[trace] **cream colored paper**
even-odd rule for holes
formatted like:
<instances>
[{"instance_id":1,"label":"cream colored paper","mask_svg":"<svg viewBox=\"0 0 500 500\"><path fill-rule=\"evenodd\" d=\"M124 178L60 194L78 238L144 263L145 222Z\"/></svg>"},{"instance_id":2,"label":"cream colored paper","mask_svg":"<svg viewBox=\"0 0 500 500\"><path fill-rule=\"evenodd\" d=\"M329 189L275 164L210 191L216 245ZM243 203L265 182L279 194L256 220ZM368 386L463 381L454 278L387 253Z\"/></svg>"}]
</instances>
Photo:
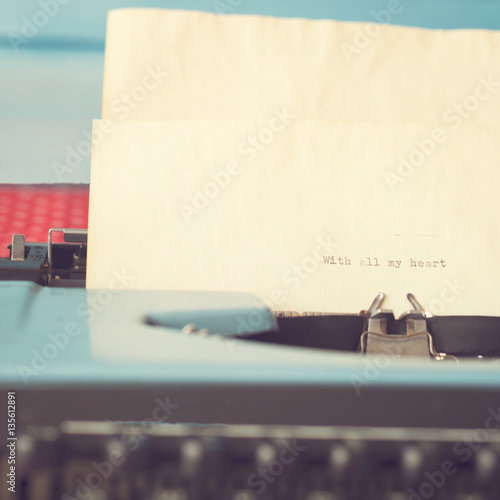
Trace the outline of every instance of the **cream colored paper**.
<instances>
[{"instance_id":1,"label":"cream colored paper","mask_svg":"<svg viewBox=\"0 0 500 500\"><path fill-rule=\"evenodd\" d=\"M388 294L387 306L401 312L406 309L405 294L412 291L421 303L436 314L500 314L497 292L500 271L499 244L500 128L463 125L459 128L418 125L350 123L288 119L278 108L266 120L198 120L174 122L95 122L94 129L106 129L102 143L93 148L92 159L87 283L90 288L114 287L113 273L126 272L132 289L252 291L277 310L355 312L368 307L378 290Z\"/></svg>"},{"instance_id":2,"label":"cream colored paper","mask_svg":"<svg viewBox=\"0 0 500 500\"><path fill-rule=\"evenodd\" d=\"M379 24L388 20L395 24L408 2L391 2L392 12L386 9L372 11L374 23L362 23L278 18L149 9L126 9L109 12L107 33L102 118L114 120L169 120L199 118L266 118L272 108L286 104L297 118L355 121L376 121L453 124L464 121L471 124L500 125L500 32L481 30L433 30Z\"/></svg>"}]
</instances>

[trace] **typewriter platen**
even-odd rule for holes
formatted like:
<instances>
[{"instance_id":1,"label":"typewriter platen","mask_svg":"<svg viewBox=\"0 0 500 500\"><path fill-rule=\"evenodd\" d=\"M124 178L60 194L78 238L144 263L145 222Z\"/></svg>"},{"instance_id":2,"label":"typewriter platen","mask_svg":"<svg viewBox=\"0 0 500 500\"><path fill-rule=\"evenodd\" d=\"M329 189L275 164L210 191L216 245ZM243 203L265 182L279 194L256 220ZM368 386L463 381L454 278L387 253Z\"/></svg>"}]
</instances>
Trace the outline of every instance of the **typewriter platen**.
<instances>
[{"instance_id":1,"label":"typewriter platen","mask_svg":"<svg viewBox=\"0 0 500 500\"><path fill-rule=\"evenodd\" d=\"M225 293L127 291L127 276L118 270L115 275L123 290L85 290L86 231L63 229L65 243L52 243L52 229L46 243L26 243L21 235L14 236L10 258L0 261L0 304L2 411L16 407L15 427L4 429L6 446L2 452L2 471L8 476L14 456L18 498L169 499L286 499L329 500L352 499L497 499L500 491L500 418L499 333L500 317L431 317L410 293L410 310L397 320L391 311L381 309L383 297L380 293L369 308L356 315L299 315L289 312L274 314L259 300L247 294Z\"/></svg>"}]
</instances>

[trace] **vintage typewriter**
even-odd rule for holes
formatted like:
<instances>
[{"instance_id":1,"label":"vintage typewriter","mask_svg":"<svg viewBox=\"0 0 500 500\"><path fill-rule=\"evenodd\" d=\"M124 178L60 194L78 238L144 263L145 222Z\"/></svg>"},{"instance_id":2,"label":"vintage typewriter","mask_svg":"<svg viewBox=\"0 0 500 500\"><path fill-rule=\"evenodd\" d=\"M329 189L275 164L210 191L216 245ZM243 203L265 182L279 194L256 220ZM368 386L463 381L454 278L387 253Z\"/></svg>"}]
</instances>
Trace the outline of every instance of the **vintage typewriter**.
<instances>
[{"instance_id":1,"label":"vintage typewriter","mask_svg":"<svg viewBox=\"0 0 500 500\"><path fill-rule=\"evenodd\" d=\"M15 496L23 499L286 500L371 500L436 499L491 500L500 498L500 317L432 316L409 294L410 309L397 320L390 310L381 309L383 294L359 314L298 315L292 312L273 313L259 299L248 294L85 289L87 232L80 229L51 229L46 243L25 242L24 235L13 235L9 258L0 259L0 376L2 411L9 416L1 457L2 498L12 498L8 478L16 476ZM64 243L53 243L54 232L63 232Z\"/></svg>"}]
</instances>

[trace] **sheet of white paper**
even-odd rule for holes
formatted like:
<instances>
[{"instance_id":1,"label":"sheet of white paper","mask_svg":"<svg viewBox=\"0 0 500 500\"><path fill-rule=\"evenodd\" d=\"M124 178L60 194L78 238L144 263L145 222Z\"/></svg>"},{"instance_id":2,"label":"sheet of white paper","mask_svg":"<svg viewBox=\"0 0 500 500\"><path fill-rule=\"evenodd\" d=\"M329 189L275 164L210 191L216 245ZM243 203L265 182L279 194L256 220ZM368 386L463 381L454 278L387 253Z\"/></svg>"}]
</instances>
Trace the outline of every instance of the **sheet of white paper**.
<instances>
[{"instance_id":1,"label":"sheet of white paper","mask_svg":"<svg viewBox=\"0 0 500 500\"><path fill-rule=\"evenodd\" d=\"M266 118L273 107L284 105L298 118L355 121L378 121L428 123L500 125L500 32L481 30L433 30L368 23L341 22L326 20L281 19L261 16L221 15L191 11L175 11L151 9L124 9L111 12L108 20L102 118L114 120L161 120L201 118ZM397 11L390 18L397 23Z\"/></svg>"},{"instance_id":2,"label":"sheet of white paper","mask_svg":"<svg viewBox=\"0 0 500 500\"><path fill-rule=\"evenodd\" d=\"M95 122L94 126L107 132L92 154L87 283L90 288L114 287L113 271L130 274L130 287L139 289L252 291L277 310L355 312L368 306L378 290L388 294L387 306L401 312L406 309L405 294L411 291L432 312L442 314L500 314L500 306L496 292L500 270L500 231L498 187L500 183L500 128L467 125L442 128L435 125L353 123L288 119L277 109L266 120L189 120L177 122Z\"/></svg>"}]
</instances>

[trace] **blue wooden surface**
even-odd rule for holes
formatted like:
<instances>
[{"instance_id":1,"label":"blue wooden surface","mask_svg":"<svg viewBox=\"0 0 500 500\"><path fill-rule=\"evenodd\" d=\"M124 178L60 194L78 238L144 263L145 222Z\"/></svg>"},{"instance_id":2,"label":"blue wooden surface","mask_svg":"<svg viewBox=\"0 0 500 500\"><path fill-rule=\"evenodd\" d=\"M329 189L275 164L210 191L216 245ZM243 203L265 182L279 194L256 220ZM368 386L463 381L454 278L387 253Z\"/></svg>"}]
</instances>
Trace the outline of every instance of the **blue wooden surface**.
<instances>
[{"instance_id":1,"label":"blue wooden surface","mask_svg":"<svg viewBox=\"0 0 500 500\"><path fill-rule=\"evenodd\" d=\"M54 162L64 163L67 147L75 147L91 128L92 119L100 116L105 27L107 10L114 8L132 6L192 9L215 12L226 5L228 10L238 14L257 14L290 17L325 18L359 21L374 21L373 12L387 7L389 0L279 0L149 0L145 1L117 0L40 0L36 2L0 0L0 183L77 182L87 183L89 179L90 155L83 156L70 172L57 176ZM500 0L400 0L404 10L390 21L396 24L437 28L475 28L500 29ZM41 5L53 15L45 15ZM15 37L24 36L25 43ZM37 21L40 27L33 26Z\"/></svg>"}]
</instances>

